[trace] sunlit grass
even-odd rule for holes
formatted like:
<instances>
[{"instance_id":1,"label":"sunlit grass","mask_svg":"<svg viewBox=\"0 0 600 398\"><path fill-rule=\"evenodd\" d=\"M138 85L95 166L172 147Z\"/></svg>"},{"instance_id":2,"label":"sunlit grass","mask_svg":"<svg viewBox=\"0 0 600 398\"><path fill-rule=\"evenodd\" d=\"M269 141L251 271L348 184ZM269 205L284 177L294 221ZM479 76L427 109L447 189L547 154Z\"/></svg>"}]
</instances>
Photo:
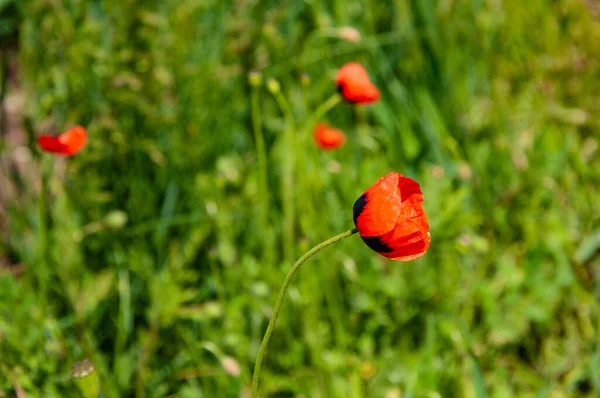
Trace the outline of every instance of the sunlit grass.
<instances>
[{"instance_id":1,"label":"sunlit grass","mask_svg":"<svg viewBox=\"0 0 600 398\"><path fill-rule=\"evenodd\" d=\"M352 203L377 177L394 170L419 180L431 226L432 244L426 256L412 263L393 263L348 239L312 261L292 285L270 344L261 382L265 396L350 397L562 397L599 395L598 296L600 201L599 120L600 24L584 1L447 1L238 3L168 0L161 2L31 0L22 4L19 55L26 121L37 134L81 123L89 129L88 147L73 158L56 161L47 188L47 226L38 218L39 172L35 147L30 157L3 144L2 175L12 177L14 192L2 205L8 214L8 229L0 234L0 256L25 267L19 277L0 267L0 392L12 397L18 389L33 397L77 396L77 388L69 376L72 365L86 358L94 362L104 397L233 397L249 395L252 369L280 284L296 256L335 233L352 227ZM280 84L296 126L336 91L332 80L338 66L352 60L363 63L382 94L381 102L360 111L341 103L325 119L348 134L347 144L335 152L320 152L307 131L294 131L297 145L290 150L291 127L276 99L263 85L256 93L265 148L266 178L255 143L256 130L248 72L257 69ZM349 25L362 34L359 42L347 42L330 32ZM45 257L40 264L40 234L46 236ZM303 72L310 76L310 86L301 83ZM285 193L293 177L293 195ZM295 167L284 166L293 154Z\"/></svg>"}]
</instances>

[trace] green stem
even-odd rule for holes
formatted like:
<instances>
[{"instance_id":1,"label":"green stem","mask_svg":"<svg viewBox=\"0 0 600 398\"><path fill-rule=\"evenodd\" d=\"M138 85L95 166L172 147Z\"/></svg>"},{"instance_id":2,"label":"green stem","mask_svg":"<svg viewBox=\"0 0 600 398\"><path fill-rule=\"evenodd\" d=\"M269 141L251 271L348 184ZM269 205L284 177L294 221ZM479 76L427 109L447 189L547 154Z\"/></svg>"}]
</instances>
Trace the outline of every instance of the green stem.
<instances>
[{"instance_id":1,"label":"green stem","mask_svg":"<svg viewBox=\"0 0 600 398\"><path fill-rule=\"evenodd\" d=\"M352 170L356 171L360 169L359 165L362 157L365 139L368 134L367 123L367 116L365 108L361 106L354 106L355 120L355 127L352 134L353 135L352 140L353 149L352 152L353 153L352 160L353 166Z\"/></svg>"},{"instance_id":2,"label":"green stem","mask_svg":"<svg viewBox=\"0 0 600 398\"><path fill-rule=\"evenodd\" d=\"M269 323L261 344L255 364L252 383L252 397L256 398L258 393L259 380L263 359L272 333L278 318L283 302L285 295L293 277L300 267L303 264L311 257L326 247L331 245L341 240L358 232L357 228L353 228L331 238L319 244L308 251L294 264L288 273L279 292L277 300L275 304L272 317Z\"/></svg>"},{"instance_id":3,"label":"green stem","mask_svg":"<svg viewBox=\"0 0 600 398\"><path fill-rule=\"evenodd\" d=\"M46 311L46 303L48 291L48 282L50 270L48 261L49 255L48 251L49 245L48 217L47 200L47 191L48 179L50 172L43 156L40 163L40 187L38 199L38 257L37 266L38 284L40 291L41 310Z\"/></svg>"},{"instance_id":4,"label":"green stem","mask_svg":"<svg viewBox=\"0 0 600 398\"><path fill-rule=\"evenodd\" d=\"M293 126L293 121L294 121L292 109L290 105L285 96L281 91L274 94L276 101L282 112L286 121L287 126L290 130Z\"/></svg>"},{"instance_id":5,"label":"green stem","mask_svg":"<svg viewBox=\"0 0 600 398\"><path fill-rule=\"evenodd\" d=\"M326 38L340 38L340 27L324 27L322 28L316 29L310 32L303 41L301 49L298 56L300 69L306 69L306 65L302 63L303 58L302 56L312 50L319 48L319 43L315 43L317 39ZM314 6L316 7L312 7L314 11L318 7ZM319 19L318 17L315 17L315 21Z\"/></svg>"},{"instance_id":6,"label":"green stem","mask_svg":"<svg viewBox=\"0 0 600 398\"><path fill-rule=\"evenodd\" d=\"M284 133L284 142L282 156L281 193L283 202L283 222L284 226L283 233L283 243L284 259L289 260L293 255L293 250L295 223L295 190L296 146L296 139L294 131L294 119L292 110L285 96L280 91L275 94L275 98L283 114L286 121L286 127Z\"/></svg>"},{"instance_id":7,"label":"green stem","mask_svg":"<svg viewBox=\"0 0 600 398\"><path fill-rule=\"evenodd\" d=\"M306 124L306 131L311 131L315 124L328 112L341 102L343 98L339 93L335 93L326 101L322 104L310 115Z\"/></svg>"},{"instance_id":8,"label":"green stem","mask_svg":"<svg viewBox=\"0 0 600 398\"><path fill-rule=\"evenodd\" d=\"M260 209L260 227L262 231L267 230L268 216L270 197L269 199L268 181L267 160L264 137L262 130L259 95L259 88L254 86L251 88L251 115L257 155L259 173L258 178ZM264 247L268 253L272 252L271 247ZM269 238L264 241L269 241Z\"/></svg>"}]
</instances>

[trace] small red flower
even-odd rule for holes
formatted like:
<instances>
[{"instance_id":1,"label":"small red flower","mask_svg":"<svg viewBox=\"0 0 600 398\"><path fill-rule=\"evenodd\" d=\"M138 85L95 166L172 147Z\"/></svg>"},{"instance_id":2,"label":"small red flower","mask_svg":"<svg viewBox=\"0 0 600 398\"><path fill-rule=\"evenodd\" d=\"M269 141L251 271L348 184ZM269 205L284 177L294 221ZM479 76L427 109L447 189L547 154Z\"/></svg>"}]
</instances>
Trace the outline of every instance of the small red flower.
<instances>
[{"instance_id":1,"label":"small red flower","mask_svg":"<svg viewBox=\"0 0 600 398\"><path fill-rule=\"evenodd\" d=\"M38 138L38 144L44 151L64 156L70 156L76 154L84 147L87 140L87 132L85 128L81 126L75 126L65 132L57 137L49 135L43 135Z\"/></svg>"},{"instance_id":2,"label":"small red flower","mask_svg":"<svg viewBox=\"0 0 600 398\"><path fill-rule=\"evenodd\" d=\"M394 260L407 261L418 258L425 254L430 244L430 237L428 220L423 208L423 195L417 182L398 173L391 172L380 179L358 198L353 207L354 222L363 241L372 249L381 255Z\"/></svg>"},{"instance_id":3,"label":"small red flower","mask_svg":"<svg viewBox=\"0 0 600 398\"><path fill-rule=\"evenodd\" d=\"M344 145L346 138L344 134L341 130L329 126L325 123L318 123L315 127L313 135L314 140L318 147L325 150L333 150L338 148Z\"/></svg>"},{"instance_id":4,"label":"small red flower","mask_svg":"<svg viewBox=\"0 0 600 398\"><path fill-rule=\"evenodd\" d=\"M350 62L342 66L338 71L335 82L340 92L345 100L351 102L359 104L367 104L376 102L380 97L380 93L376 86L370 81L368 74L364 67L358 63L354 62Z\"/></svg>"}]
</instances>

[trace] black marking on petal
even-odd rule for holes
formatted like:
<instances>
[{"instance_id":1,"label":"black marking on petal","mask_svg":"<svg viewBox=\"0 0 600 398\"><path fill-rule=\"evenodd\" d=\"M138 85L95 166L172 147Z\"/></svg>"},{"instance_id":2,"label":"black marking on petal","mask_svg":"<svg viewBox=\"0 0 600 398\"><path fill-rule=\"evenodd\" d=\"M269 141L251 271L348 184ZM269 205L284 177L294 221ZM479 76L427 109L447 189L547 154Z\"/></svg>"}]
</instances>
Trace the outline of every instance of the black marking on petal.
<instances>
[{"instance_id":1,"label":"black marking on petal","mask_svg":"<svg viewBox=\"0 0 600 398\"><path fill-rule=\"evenodd\" d=\"M359 101L346 98L344 85L340 84L337 87L338 92L341 94L345 101L351 103L351 104L355 104L359 103Z\"/></svg>"},{"instance_id":2,"label":"black marking on petal","mask_svg":"<svg viewBox=\"0 0 600 398\"><path fill-rule=\"evenodd\" d=\"M381 237L376 236L372 237L362 237L361 235L361 237L365 243L369 247L376 252L381 253L389 253L393 251L393 249L383 242L382 243Z\"/></svg>"},{"instance_id":3,"label":"black marking on petal","mask_svg":"<svg viewBox=\"0 0 600 398\"><path fill-rule=\"evenodd\" d=\"M355 226L357 226L357 220L360 215L363 211L367 203L367 198L365 193L358 198L353 206L353 218Z\"/></svg>"}]
</instances>

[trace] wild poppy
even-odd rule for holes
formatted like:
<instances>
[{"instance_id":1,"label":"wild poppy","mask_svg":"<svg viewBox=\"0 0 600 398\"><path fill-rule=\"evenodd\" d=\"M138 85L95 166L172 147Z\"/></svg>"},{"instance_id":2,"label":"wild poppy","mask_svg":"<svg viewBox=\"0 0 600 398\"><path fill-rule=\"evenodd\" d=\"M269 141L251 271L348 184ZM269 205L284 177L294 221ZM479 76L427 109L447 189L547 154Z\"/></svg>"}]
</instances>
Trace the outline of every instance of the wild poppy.
<instances>
[{"instance_id":1,"label":"wild poppy","mask_svg":"<svg viewBox=\"0 0 600 398\"><path fill-rule=\"evenodd\" d=\"M423 208L423 195L417 182L398 173L391 172L380 179L358 198L353 207L353 214L354 222L363 241L372 249L381 255L394 260L407 261L418 258L425 254L430 244L430 237L428 220Z\"/></svg>"},{"instance_id":2,"label":"wild poppy","mask_svg":"<svg viewBox=\"0 0 600 398\"><path fill-rule=\"evenodd\" d=\"M370 81L368 74L364 67L358 63L354 62L350 62L342 66L338 71L335 82L340 92L345 100L353 103L362 104L367 104L376 102L380 97L380 93L376 86Z\"/></svg>"},{"instance_id":3,"label":"wild poppy","mask_svg":"<svg viewBox=\"0 0 600 398\"><path fill-rule=\"evenodd\" d=\"M314 140L317 146L322 149L327 150L333 150L343 146L346 140L345 134L340 130L336 128L331 127L325 123L318 123L315 127L313 135Z\"/></svg>"},{"instance_id":4,"label":"wild poppy","mask_svg":"<svg viewBox=\"0 0 600 398\"><path fill-rule=\"evenodd\" d=\"M64 156L70 156L76 154L84 147L87 140L87 132L85 128L81 126L75 126L65 132L57 137L49 135L43 135L38 138L38 144L44 151Z\"/></svg>"}]
</instances>

